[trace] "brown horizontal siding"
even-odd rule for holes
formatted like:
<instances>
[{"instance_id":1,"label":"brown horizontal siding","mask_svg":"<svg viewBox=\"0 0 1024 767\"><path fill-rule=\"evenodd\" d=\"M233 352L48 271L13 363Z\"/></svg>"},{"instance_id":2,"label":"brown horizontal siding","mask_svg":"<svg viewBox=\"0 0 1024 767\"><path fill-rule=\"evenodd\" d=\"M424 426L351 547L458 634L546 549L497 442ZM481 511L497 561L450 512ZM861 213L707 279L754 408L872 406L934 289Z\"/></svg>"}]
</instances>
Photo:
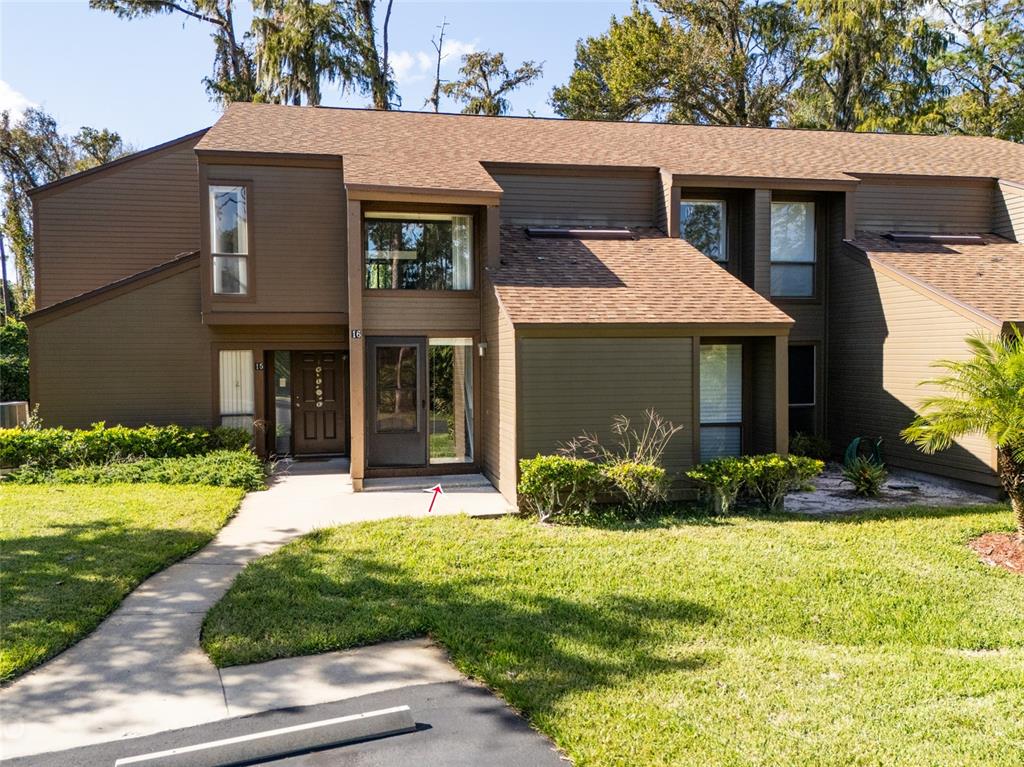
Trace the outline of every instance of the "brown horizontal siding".
<instances>
[{"instance_id":1,"label":"brown horizontal siding","mask_svg":"<svg viewBox=\"0 0 1024 767\"><path fill-rule=\"evenodd\" d=\"M938 392L934 387L918 385L938 372L930 366L935 360L965 358L968 352L963 338L980 330L977 324L922 294L878 272L858 258L841 254L832 264L835 283L830 318L830 436L837 449L843 449L855 435L881 436L885 440L884 455L892 464L987 484L996 484L992 471L993 449L981 435L961 439L950 449L930 457L903 442L898 433L911 422L922 399Z\"/></svg>"},{"instance_id":2,"label":"brown horizontal siding","mask_svg":"<svg viewBox=\"0 0 1024 767\"><path fill-rule=\"evenodd\" d=\"M684 429L670 444L665 460L666 468L674 474L693 463L693 380L692 339L687 337L651 338L581 338L521 338L519 342L518 375L519 457L528 457L555 452L560 444L586 431L597 433L607 443L611 443L610 425L614 416L624 414L640 424L646 409L651 408Z\"/></svg>"},{"instance_id":3,"label":"brown horizontal siding","mask_svg":"<svg viewBox=\"0 0 1024 767\"><path fill-rule=\"evenodd\" d=\"M205 425L211 421L210 347L208 329L201 324L199 270L192 268L101 302L87 305L78 311L53 318L31 329L32 398L47 425L83 428L96 421L133 426L155 424Z\"/></svg>"},{"instance_id":4,"label":"brown horizontal siding","mask_svg":"<svg viewBox=\"0 0 1024 767\"><path fill-rule=\"evenodd\" d=\"M993 184L989 182L965 184L937 183L933 185L889 183L861 183L856 192L857 229L873 231L886 231L893 230L939 232L988 232L992 226Z\"/></svg>"},{"instance_id":5,"label":"brown horizontal siding","mask_svg":"<svg viewBox=\"0 0 1024 767\"><path fill-rule=\"evenodd\" d=\"M481 461L483 470L503 495L514 503L516 498L517 470L516 438L516 341L513 325L498 303L492 289L488 284L483 297L483 339L487 344L481 364L482 415L481 420Z\"/></svg>"},{"instance_id":6,"label":"brown horizontal siding","mask_svg":"<svg viewBox=\"0 0 1024 767\"><path fill-rule=\"evenodd\" d=\"M503 222L516 224L656 226L655 177L653 173L649 175L623 176L594 176L495 174L495 179L503 189L501 215Z\"/></svg>"},{"instance_id":7,"label":"brown horizontal siding","mask_svg":"<svg viewBox=\"0 0 1024 767\"><path fill-rule=\"evenodd\" d=\"M474 331L480 328L480 303L478 295L474 292L465 294L422 293L415 290L401 291L364 291L363 296L363 325L364 335L409 333L418 334L451 331Z\"/></svg>"},{"instance_id":8,"label":"brown horizontal siding","mask_svg":"<svg viewBox=\"0 0 1024 767\"><path fill-rule=\"evenodd\" d=\"M994 233L1001 235L1017 242L1024 242L1024 187L1004 182L999 182L996 189L993 228Z\"/></svg>"},{"instance_id":9,"label":"brown horizontal siding","mask_svg":"<svg viewBox=\"0 0 1024 767\"><path fill-rule=\"evenodd\" d=\"M199 136L153 153L139 156L105 172L84 177L75 183L52 188L34 199L36 222L36 307L42 308L163 263L177 254L199 248L199 219L197 165L193 149Z\"/></svg>"},{"instance_id":10,"label":"brown horizontal siding","mask_svg":"<svg viewBox=\"0 0 1024 767\"><path fill-rule=\"evenodd\" d=\"M205 168L208 181L251 181L250 252L254 301L213 300L210 307L217 311L322 313L347 311L346 234L346 206L342 175L339 168L314 168L281 166L211 165Z\"/></svg>"}]
</instances>

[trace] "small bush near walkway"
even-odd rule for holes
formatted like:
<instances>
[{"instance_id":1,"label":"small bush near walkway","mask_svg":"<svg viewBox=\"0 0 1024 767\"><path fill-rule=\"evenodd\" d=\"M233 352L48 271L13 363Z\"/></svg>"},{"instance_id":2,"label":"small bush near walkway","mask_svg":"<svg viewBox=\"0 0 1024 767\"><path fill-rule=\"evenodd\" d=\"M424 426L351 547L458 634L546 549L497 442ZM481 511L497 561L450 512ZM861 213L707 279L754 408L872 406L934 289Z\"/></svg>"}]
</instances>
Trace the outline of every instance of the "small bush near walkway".
<instances>
[{"instance_id":1,"label":"small bush near walkway","mask_svg":"<svg viewBox=\"0 0 1024 767\"><path fill-rule=\"evenodd\" d=\"M252 491L265 489L266 472L262 460L250 450L222 450L202 455L177 458L150 458L134 461L125 461L102 464L90 464L69 468L46 469L31 466L13 472L7 480L12 483L24 485L45 484L97 484L101 485L151 483L170 485L201 485L231 487Z\"/></svg>"},{"instance_id":2,"label":"small bush near walkway","mask_svg":"<svg viewBox=\"0 0 1024 767\"><path fill-rule=\"evenodd\" d=\"M152 458L173 458L200 455L219 450L241 450L249 445L251 438L246 430L222 427L211 429L196 427L187 428L175 425L132 428L121 426L108 427L100 421L87 430L69 430L62 428L24 429L0 429L0 467L19 467L30 464L43 468L63 468L89 464L100 464L131 459Z\"/></svg>"}]
</instances>

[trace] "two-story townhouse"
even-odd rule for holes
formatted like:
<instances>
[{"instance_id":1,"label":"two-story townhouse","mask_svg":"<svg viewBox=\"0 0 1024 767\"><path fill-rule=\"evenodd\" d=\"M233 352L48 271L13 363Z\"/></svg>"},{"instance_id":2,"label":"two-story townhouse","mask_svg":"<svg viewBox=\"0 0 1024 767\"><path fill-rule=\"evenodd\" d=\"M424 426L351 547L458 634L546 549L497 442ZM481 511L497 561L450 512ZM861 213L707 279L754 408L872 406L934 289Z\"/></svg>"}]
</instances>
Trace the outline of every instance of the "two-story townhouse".
<instances>
[{"instance_id":1,"label":"two-story townhouse","mask_svg":"<svg viewBox=\"0 0 1024 767\"><path fill-rule=\"evenodd\" d=\"M348 454L355 489L369 476L482 471L513 501L518 459L550 450L584 430L606 435L613 415L640 417L648 407L686 428L666 456L673 471L715 455L786 449L793 432L827 434L839 449L855 435L883 436L889 462L995 488L995 453L981 438L965 440L937 456L923 456L897 439L926 390L917 388L935 358L963 356L969 332L1004 332L1024 311L1024 147L992 139L589 122L233 104L211 128L35 190L37 311L29 317L32 398L47 423L81 427L92 422L226 424L252 427L257 448L269 454Z\"/></svg>"}]
</instances>

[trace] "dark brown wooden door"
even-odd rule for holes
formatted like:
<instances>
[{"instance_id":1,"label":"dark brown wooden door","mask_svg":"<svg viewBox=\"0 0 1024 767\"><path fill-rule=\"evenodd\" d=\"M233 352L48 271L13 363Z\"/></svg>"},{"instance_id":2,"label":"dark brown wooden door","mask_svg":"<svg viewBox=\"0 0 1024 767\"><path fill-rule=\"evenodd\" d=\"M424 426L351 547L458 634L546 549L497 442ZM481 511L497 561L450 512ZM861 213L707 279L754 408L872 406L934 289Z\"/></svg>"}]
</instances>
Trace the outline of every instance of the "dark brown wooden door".
<instances>
[{"instance_id":1,"label":"dark brown wooden door","mask_svg":"<svg viewBox=\"0 0 1024 767\"><path fill-rule=\"evenodd\" d=\"M343 373L344 361L342 353L334 351L292 352L293 422L294 454L299 455L344 453L345 447L344 377Z\"/></svg>"}]
</instances>

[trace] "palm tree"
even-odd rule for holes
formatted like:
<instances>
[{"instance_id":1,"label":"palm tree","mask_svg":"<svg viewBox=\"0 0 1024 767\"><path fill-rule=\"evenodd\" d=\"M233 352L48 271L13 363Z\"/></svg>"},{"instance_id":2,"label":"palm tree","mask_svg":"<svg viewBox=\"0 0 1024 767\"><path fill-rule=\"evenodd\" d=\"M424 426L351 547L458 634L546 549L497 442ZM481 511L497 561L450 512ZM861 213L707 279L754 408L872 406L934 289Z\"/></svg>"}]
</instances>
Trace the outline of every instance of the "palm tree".
<instances>
[{"instance_id":1,"label":"palm tree","mask_svg":"<svg viewBox=\"0 0 1024 767\"><path fill-rule=\"evenodd\" d=\"M984 433L997 447L1000 479L1011 503L1020 539L1024 542L1024 337L1017 326L1001 337L974 336L966 340L973 354L964 361L938 361L934 366L946 370L947 374L926 382L944 389L946 394L928 398L922 403L920 414L901 434L904 439L930 454L949 447L956 438L975 432Z\"/></svg>"}]
</instances>

